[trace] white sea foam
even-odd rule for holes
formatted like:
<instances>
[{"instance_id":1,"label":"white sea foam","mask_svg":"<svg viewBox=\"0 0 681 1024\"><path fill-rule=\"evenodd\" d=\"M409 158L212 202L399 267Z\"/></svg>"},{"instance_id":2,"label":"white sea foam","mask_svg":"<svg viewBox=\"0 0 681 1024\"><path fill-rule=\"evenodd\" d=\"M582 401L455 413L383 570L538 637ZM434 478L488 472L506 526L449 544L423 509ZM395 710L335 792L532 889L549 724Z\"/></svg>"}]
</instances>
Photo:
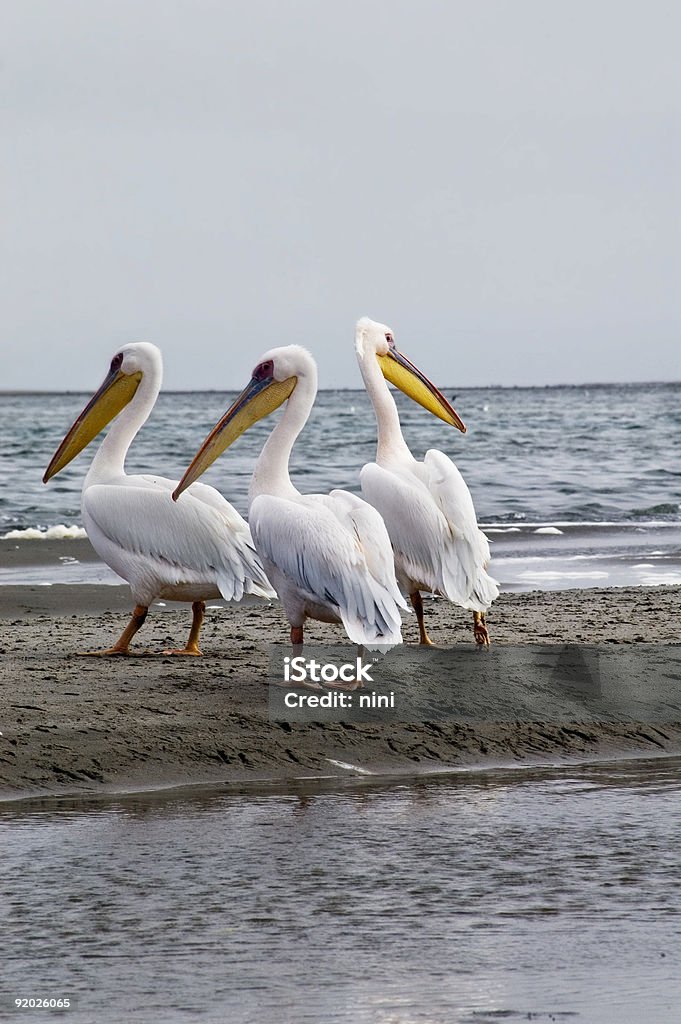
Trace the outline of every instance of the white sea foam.
<instances>
[{"instance_id":1,"label":"white sea foam","mask_svg":"<svg viewBox=\"0 0 681 1024\"><path fill-rule=\"evenodd\" d=\"M652 528L669 529L679 529L679 521L657 520L643 520L635 522L627 521L593 521L587 520L545 522L535 521L521 522L520 526L511 528L520 532L549 526L559 528L569 529L584 528L615 528L624 532L631 531L640 531ZM496 522L479 522L479 528L486 532L488 530L506 528L508 524Z\"/></svg>"},{"instance_id":2,"label":"white sea foam","mask_svg":"<svg viewBox=\"0 0 681 1024\"><path fill-rule=\"evenodd\" d=\"M70 526L60 524L43 529L31 527L24 529L18 529L12 530L3 535L0 539L11 540L15 539L20 540L52 540L75 539L83 539L87 537L86 531L81 527L76 525Z\"/></svg>"}]
</instances>

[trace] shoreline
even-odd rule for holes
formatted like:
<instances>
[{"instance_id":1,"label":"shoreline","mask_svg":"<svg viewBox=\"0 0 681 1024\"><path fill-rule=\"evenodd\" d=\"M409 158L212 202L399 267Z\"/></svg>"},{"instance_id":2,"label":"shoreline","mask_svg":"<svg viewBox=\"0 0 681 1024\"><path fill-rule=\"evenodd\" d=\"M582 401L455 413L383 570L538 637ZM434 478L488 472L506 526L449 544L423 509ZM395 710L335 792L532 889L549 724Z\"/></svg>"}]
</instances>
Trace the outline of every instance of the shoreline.
<instances>
[{"instance_id":1,"label":"shoreline","mask_svg":"<svg viewBox=\"0 0 681 1024\"><path fill-rule=\"evenodd\" d=\"M0 697L0 800L62 796L81 797L206 786L301 785L304 781L361 776L376 782L443 772L673 755L681 753L681 699L666 693L659 714L647 676L639 670L634 692L647 698L641 719L601 720L570 695L526 681L522 668L496 686L455 679L440 669L453 656L474 658L470 665L492 666L515 650L520 656L558 644L602 645L603 663L633 655L657 665L669 652L681 658L677 624L681 587L668 587L502 594L489 617L493 645L489 658L475 659L469 614L442 601L427 601L429 631L441 650L425 650L410 644L391 653L385 662L389 683L408 714L381 721L275 720L270 718L268 664L273 644L286 645L288 632L281 607L260 604L209 608L202 638L203 659L159 655L163 648L185 643L190 620L188 606L152 607L132 658L78 658L77 650L104 647L121 631L131 610L127 586L50 586L0 587L0 661L5 682ZM340 644L341 628L312 623L306 633L308 644ZM405 620L405 641L416 639L416 622ZM453 699L457 711L446 710Z\"/></svg>"},{"instance_id":2,"label":"shoreline","mask_svg":"<svg viewBox=\"0 0 681 1024\"><path fill-rule=\"evenodd\" d=\"M492 558L490 570L503 592L528 593L535 590L554 592L561 590L681 585L681 523L649 520L644 522L608 523L500 524L483 527L491 542ZM125 584L99 559L86 536L53 536L49 532L34 538L0 538L0 587L64 585L75 586L89 585L114 587ZM61 525L49 528L58 532L76 528Z\"/></svg>"},{"instance_id":3,"label":"shoreline","mask_svg":"<svg viewBox=\"0 0 681 1024\"><path fill-rule=\"evenodd\" d=\"M678 750L660 752L619 750L586 757L564 756L551 760L483 761L421 771L369 772L348 766L344 772L309 775L293 775L279 778L271 777L148 783L143 786L112 784L89 790L77 788L34 792L0 792L0 811L62 809L67 806L87 807L130 801L152 804L157 802L239 796L248 797L304 795L353 789L380 789L419 783L451 782L458 779L463 783L482 777L494 780L501 775L508 781L513 777L521 781L528 777L547 776L572 770L579 771L591 769L629 767L655 762L664 763L681 760L681 745Z\"/></svg>"}]
</instances>

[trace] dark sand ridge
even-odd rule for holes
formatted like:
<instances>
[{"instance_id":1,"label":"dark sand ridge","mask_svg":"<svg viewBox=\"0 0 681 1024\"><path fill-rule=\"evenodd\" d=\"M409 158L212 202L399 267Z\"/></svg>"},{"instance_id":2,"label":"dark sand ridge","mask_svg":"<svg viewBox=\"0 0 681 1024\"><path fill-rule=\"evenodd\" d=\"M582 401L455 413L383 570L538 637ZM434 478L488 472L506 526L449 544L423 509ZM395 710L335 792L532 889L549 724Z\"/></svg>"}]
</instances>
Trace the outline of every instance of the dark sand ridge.
<instances>
[{"instance_id":1,"label":"dark sand ridge","mask_svg":"<svg viewBox=\"0 0 681 1024\"><path fill-rule=\"evenodd\" d=\"M123 659L76 658L77 650L107 646L126 623L131 601L126 586L0 586L0 793L3 797L112 791L198 783L239 783L349 773L331 762L340 761L377 773L410 774L476 764L503 764L681 752L681 700L676 707L677 676L663 715L643 713L639 720L601 722L582 715L579 703L530 687L520 674L487 694L432 672L443 652L402 648L390 655L389 686L399 695L408 693L434 712L428 721L318 722L270 721L266 680L269 642L286 643L288 632L281 607L260 605L209 610L203 635L204 659L146 656ZM679 654L679 587L502 594L489 617L495 652L503 645L574 643L604 643L612 653L632 651L645 642ZM152 610L136 647L156 652L185 642L190 619L187 605ZM440 601L428 603L428 626L435 642L458 651L472 650L469 614ZM341 629L312 623L306 633L310 642L340 641ZM441 715L441 708L454 693L461 716ZM405 639L417 638L414 617L405 624ZM44 561L43 543L22 546ZM645 690L644 677L636 685Z\"/></svg>"}]
</instances>

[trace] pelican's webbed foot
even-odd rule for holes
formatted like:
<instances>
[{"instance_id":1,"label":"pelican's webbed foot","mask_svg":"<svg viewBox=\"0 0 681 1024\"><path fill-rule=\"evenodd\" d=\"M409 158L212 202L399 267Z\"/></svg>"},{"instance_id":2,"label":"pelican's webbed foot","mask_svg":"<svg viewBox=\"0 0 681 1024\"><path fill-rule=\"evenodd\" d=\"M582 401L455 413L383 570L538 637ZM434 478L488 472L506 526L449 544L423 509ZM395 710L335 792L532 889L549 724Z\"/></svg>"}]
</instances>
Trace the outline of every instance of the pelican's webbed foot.
<instances>
[{"instance_id":1,"label":"pelican's webbed foot","mask_svg":"<svg viewBox=\"0 0 681 1024\"><path fill-rule=\"evenodd\" d=\"M473 624L475 643L481 646L490 646L490 638L486 623L485 614L478 612L473 612L473 616L474 626Z\"/></svg>"},{"instance_id":2,"label":"pelican's webbed foot","mask_svg":"<svg viewBox=\"0 0 681 1024\"><path fill-rule=\"evenodd\" d=\"M134 610L128 624L119 638L113 646L107 649L95 651L89 651L77 652L83 656L95 656L99 657L118 656L130 656L129 646L132 639L145 622L148 612L148 606L137 605Z\"/></svg>"},{"instance_id":3,"label":"pelican's webbed foot","mask_svg":"<svg viewBox=\"0 0 681 1024\"><path fill-rule=\"evenodd\" d=\"M197 601L192 603L192 614L193 612L192 624L186 647L182 649L168 649L163 651L163 655L178 656L202 656L202 652L198 644L200 632L205 616L205 602L201 601Z\"/></svg>"},{"instance_id":4,"label":"pelican's webbed foot","mask_svg":"<svg viewBox=\"0 0 681 1024\"><path fill-rule=\"evenodd\" d=\"M128 657L133 656L128 648L114 646L106 649L87 651L81 651L77 652L78 656L89 657L106 657L119 656Z\"/></svg>"}]
</instances>

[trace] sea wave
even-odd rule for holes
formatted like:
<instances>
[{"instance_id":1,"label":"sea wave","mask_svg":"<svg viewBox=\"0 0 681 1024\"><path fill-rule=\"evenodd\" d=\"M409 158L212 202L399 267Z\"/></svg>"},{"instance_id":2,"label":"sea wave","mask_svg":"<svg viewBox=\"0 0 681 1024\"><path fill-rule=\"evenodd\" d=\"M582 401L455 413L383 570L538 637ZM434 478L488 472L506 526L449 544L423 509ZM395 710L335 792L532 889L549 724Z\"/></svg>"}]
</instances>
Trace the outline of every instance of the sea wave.
<instances>
[{"instance_id":1,"label":"sea wave","mask_svg":"<svg viewBox=\"0 0 681 1024\"><path fill-rule=\"evenodd\" d=\"M607 528L625 531L635 531L644 528L678 529L681 524L678 520L665 520L652 519L648 520L607 520L602 521L594 520L566 520L525 522L510 528L507 523L497 521L479 522L479 528L486 532L507 533L524 533L532 531L536 533L538 529L547 530L547 529L576 530L596 528L601 529Z\"/></svg>"},{"instance_id":2,"label":"sea wave","mask_svg":"<svg viewBox=\"0 0 681 1024\"><path fill-rule=\"evenodd\" d=\"M84 528L76 525L68 526L60 524L44 528L31 527L23 529L13 529L3 535L0 539L7 540L61 540L84 539L88 537Z\"/></svg>"}]
</instances>

